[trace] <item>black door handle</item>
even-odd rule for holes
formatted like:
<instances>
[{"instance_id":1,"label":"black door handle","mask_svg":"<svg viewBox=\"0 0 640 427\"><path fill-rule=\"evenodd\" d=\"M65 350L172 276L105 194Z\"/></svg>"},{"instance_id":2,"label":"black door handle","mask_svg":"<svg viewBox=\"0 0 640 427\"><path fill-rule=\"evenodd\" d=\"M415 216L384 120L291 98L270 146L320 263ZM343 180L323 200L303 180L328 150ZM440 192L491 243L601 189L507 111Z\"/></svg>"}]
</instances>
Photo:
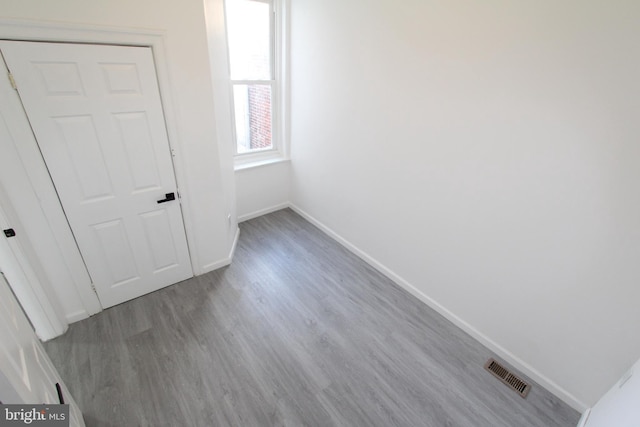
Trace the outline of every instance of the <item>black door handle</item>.
<instances>
[{"instance_id":1,"label":"black door handle","mask_svg":"<svg viewBox=\"0 0 640 427\"><path fill-rule=\"evenodd\" d=\"M173 193L166 193L164 199L160 200L157 201L158 204L167 202L175 200L175 193L171 192Z\"/></svg>"},{"instance_id":2,"label":"black door handle","mask_svg":"<svg viewBox=\"0 0 640 427\"><path fill-rule=\"evenodd\" d=\"M55 384L60 404L65 404L64 398L63 396L61 387L59 383L57 383Z\"/></svg>"}]
</instances>

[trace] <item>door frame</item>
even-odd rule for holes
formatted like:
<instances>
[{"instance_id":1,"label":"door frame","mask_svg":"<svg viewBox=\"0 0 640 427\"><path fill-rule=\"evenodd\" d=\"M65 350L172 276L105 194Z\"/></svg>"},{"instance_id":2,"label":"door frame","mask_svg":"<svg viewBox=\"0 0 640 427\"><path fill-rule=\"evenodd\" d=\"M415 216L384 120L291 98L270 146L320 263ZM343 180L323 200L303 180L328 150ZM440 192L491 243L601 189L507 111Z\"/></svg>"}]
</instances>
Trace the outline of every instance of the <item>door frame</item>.
<instances>
[{"instance_id":1,"label":"door frame","mask_svg":"<svg viewBox=\"0 0 640 427\"><path fill-rule=\"evenodd\" d=\"M69 24L64 23L13 19L0 19L0 39L6 40L68 43L97 44L149 47L152 51L162 106L177 185L181 195L187 193L186 165L183 164L182 147L178 137L176 115L171 93L172 85L168 70L168 60L165 43L165 32L161 30L144 30L128 28ZM101 311L102 308L95 292L84 281L74 280L73 285L81 296L82 303L85 309L85 313L74 313L72 317L67 319L71 322L83 319ZM196 261L199 257L194 242L196 241L192 218L192 208L188 199L181 198L181 209L192 270L196 275L199 270ZM56 229L63 228L71 233L68 222L45 212L50 227L55 234ZM75 241L57 239L61 250L81 256ZM46 168L43 159L22 158L27 171L32 168ZM50 179L48 184L34 182L35 193L51 195L53 183ZM83 262L81 267L76 263L71 268L74 277L89 277ZM39 261L27 256L27 260L35 264ZM61 210L62 206L56 193L55 197Z\"/></svg>"},{"instance_id":2,"label":"door frame","mask_svg":"<svg viewBox=\"0 0 640 427\"><path fill-rule=\"evenodd\" d=\"M38 337L44 341L54 338L66 332L67 325L61 315L61 308L57 306L55 298L51 297L46 286L40 278L42 274L33 269L38 265L29 260L27 253L31 252L27 241L22 241L21 236L18 234L11 239L0 237L0 269L4 274L14 293L28 317ZM7 199L3 189L0 184L0 228L14 227L21 230L19 220L15 214L10 216L5 210Z\"/></svg>"}]
</instances>

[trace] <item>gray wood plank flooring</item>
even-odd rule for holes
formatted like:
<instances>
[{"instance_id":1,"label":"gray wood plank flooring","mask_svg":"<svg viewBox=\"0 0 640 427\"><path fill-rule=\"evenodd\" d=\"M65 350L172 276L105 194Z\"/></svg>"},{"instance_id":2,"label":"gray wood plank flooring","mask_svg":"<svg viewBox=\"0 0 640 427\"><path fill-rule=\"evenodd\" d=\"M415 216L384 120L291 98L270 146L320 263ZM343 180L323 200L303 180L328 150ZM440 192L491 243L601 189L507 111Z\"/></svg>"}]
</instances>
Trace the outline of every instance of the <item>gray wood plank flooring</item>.
<instances>
[{"instance_id":1,"label":"gray wood plank flooring","mask_svg":"<svg viewBox=\"0 0 640 427\"><path fill-rule=\"evenodd\" d=\"M241 234L233 265L180 283L107 310L91 318L72 325L66 334L44 345L83 412L88 426L344 426L575 427L580 415L536 384L526 400L516 395L483 369L483 364L492 354L486 348L293 212L286 209L241 224Z\"/></svg>"}]
</instances>

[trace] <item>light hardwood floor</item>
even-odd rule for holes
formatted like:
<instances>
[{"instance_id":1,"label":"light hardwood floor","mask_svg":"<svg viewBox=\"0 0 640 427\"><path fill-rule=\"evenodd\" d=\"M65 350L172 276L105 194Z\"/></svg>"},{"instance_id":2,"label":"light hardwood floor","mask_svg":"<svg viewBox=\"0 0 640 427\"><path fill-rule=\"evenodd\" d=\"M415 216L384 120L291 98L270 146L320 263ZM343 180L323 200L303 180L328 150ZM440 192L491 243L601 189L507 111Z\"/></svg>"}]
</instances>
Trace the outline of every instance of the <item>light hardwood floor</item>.
<instances>
[{"instance_id":1,"label":"light hardwood floor","mask_svg":"<svg viewBox=\"0 0 640 427\"><path fill-rule=\"evenodd\" d=\"M483 363L492 355L486 348L331 239L288 208L241 224L241 236L232 266L186 281L107 310L91 318L72 325L65 335L46 344L46 349L84 413L87 426L347 426L572 427L578 423L579 414L535 384L527 399L520 398L483 369Z\"/></svg>"}]
</instances>

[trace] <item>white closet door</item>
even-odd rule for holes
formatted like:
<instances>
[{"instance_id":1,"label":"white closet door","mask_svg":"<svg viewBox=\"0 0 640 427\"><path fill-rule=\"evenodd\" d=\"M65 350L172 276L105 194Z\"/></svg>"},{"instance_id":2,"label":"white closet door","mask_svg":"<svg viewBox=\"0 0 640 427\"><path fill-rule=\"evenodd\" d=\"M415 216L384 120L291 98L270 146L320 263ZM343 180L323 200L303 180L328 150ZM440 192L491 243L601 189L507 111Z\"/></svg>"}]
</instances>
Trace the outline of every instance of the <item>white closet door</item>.
<instances>
[{"instance_id":1,"label":"white closet door","mask_svg":"<svg viewBox=\"0 0 640 427\"><path fill-rule=\"evenodd\" d=\"M5 280L4 276L0 271L0 385L0 401L6 404L59 404L55 383L60 383L65 401L70 407L70 426L75 427L80 427L85 425L81 412L57 372L32 329L27 319Z\"/></svg>"},{"instance_id":2,"label":"white closet door","mask_svg":"<svg viewBox=\"0 0 640 427\"><path fill-rule=\"evenodd\" d=\"M178 196L175 177L151 49L138 47L1 41L0 49L10 71L75 237L103 307L109 307L193 276ZM175 194L175 200L167 200L166 194Z\"/></svg>"}]
</instances>

